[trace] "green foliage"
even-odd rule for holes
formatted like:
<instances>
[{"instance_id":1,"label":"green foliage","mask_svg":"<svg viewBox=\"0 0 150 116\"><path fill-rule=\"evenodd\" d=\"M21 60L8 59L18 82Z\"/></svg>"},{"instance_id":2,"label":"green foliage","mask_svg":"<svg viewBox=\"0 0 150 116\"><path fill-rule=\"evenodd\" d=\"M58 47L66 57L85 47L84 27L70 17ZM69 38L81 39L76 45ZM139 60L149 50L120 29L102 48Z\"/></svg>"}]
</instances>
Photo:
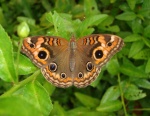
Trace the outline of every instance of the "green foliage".
<instances>
[{"instance_id":1,"label":"green foliage","mask_svg":"<svg viewBox=\"0 0 150 116\"><path fill-rule=\"evenodd\" d=\"M13 0L1 0L0 3L0 75L0 115L5 115L14 116L18 115L23 116L28 116L32 114L32 116L52 116L56 115L61 116L119 116L135 115L142 116L146 116L150 115L150 101L149 99L150 83L149 79L150 75L150 8L150 0L81 0L76 1L72 0L44 0L40 1L34 0L31 1L27 0L19 0L21 1ZM74 87L66 88L68 89L57 88L47 82L41 74L37 67L35 67L29 59L20 53L20 49L23 38L22 37L40 35L47 35L60 36L69 40L72 35L79 38L93 33L104 33L115 34L123 38L125 45L122 50L113 57L102 70L97 80L86 88L80 89Z\"/></svg>"}]
</instances>

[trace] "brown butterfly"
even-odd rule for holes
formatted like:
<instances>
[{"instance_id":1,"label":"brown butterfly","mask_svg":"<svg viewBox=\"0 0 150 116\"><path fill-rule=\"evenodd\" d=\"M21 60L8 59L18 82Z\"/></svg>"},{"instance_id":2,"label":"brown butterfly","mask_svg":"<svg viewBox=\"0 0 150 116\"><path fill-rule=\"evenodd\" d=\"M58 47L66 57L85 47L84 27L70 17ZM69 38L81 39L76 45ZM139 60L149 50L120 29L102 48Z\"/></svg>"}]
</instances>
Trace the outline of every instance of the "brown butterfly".
<instances>
[{"instance_id":1,"label":"brown butterfly","mask_svg":"<svg viewBox=\"0 0 150 116\"><path fill-rule=\"evenodd\" d=\"M22 52L28 56L32 61L34 64L40 68L43 75L46 79L48 81L54 85L58 87L66 88L73 85L79 88L85 87L87 86L97 78L100 72L103 65L106 64L111 57L122 48L124 44L123 40L119 37L115 35L105 34L92 34L94 35L87 36L80 39L76 41L77 40L73 37L72 37L69 42L67 40L60 37L52 36L39 36L27 37L23 42L22 48Z\"/></svg>"}]
</instances>

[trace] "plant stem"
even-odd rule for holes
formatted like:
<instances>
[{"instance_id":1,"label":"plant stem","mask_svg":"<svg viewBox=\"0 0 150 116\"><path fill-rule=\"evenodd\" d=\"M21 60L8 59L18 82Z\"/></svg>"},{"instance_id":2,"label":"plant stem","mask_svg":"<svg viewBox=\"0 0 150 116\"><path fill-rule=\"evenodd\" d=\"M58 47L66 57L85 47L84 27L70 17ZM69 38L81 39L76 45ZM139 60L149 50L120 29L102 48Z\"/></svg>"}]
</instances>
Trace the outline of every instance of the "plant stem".
<instances>
[{"instance_id":1,"label":"plant stem","mask_svg":"<svg viewBox=\"0 0 150 116\"><path fill-rule=\"evenodd\" d=\"M126 109L125 102L124 103L124 99L123 95L124 97L121 85L121 81L119 73L118 75L118 79L119 87L121 95L121 99L123 107L123 108L125 115L126 116L128 116Z\"/></svg>"},{"instance_id":2,"label":"plant stem","mask_svg":"<svg viewBox=\"0 0 150 116\"><path fill-rule=\"evenodd\" d=\"M22 81L17 84L14 85L11 89L4 93L1 97L6 97L11 95L20 88L29 82L33 80L34 80L35 76L36 78L38 74L39 76L40 70L39 70L37 71L26 79Z\"/></svg>"},{"instance_id":3,"label":"plant stem","mask_svg":"<svg viewBox=\"0 0 150 116\"><path fill-rule=\"evenodd\" d=\"M17 66L16 64L16 71L17 81L18 83L18 74L19 62L20 57L19 56L21 55L19 55L21 48L21 44L22 46L23 39L21 39L20 42L17 53L17 57L16 62Z\"/></svg>"}]
</instances>

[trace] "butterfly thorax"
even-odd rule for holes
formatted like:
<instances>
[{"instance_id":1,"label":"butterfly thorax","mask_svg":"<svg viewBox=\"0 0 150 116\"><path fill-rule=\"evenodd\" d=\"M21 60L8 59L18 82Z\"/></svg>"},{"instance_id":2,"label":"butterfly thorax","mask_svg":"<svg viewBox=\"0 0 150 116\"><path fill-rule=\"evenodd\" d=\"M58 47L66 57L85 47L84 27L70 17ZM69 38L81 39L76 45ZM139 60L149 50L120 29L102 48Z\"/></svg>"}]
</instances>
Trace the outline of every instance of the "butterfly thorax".
<instances>
[{"instance_id":1,"label":"butterfly thorax","mask_svg":"<svg viewBox=\"0 0 150 116\"><path fill-rule=\"evenodd\" d=\"M76 41L74 37L72 37L70 41L69 48L70 46L70 53L69 58L70 56L70 62L69 60L70 64L69 62L70 66L70 70L72 73L75 69L75 57L76 47L77 49Z\"/></svg>"}]
</instances>

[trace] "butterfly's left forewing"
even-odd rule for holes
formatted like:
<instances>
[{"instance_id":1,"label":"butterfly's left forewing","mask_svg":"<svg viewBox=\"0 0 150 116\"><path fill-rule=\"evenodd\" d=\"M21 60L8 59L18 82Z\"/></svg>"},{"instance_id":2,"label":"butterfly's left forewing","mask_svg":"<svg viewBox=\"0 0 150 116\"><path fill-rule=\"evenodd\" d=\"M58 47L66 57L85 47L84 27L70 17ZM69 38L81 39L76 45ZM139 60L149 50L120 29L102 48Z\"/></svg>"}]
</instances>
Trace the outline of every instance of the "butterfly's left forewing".
<instances>
[{"instance_id":1,"label":"butterfly's left forewing","mask_svg":"<svg viewBox=\"0 0 150 116\"><path fill-rule=\"evenodd\" d=\"M69 60L68 48L69 42L66 40L62 38L53 36L36 36L32 37L29 37L23 40L23 43L21 51L29 57L34 64L40 68L43 75L46 79L49 82L58 87L59 87L65 88L70 86L73 84L72 79L69 75L70 75L68 71L66 70L69 70L69 64L68 60Z\"/></svg>"}]
</instances>

